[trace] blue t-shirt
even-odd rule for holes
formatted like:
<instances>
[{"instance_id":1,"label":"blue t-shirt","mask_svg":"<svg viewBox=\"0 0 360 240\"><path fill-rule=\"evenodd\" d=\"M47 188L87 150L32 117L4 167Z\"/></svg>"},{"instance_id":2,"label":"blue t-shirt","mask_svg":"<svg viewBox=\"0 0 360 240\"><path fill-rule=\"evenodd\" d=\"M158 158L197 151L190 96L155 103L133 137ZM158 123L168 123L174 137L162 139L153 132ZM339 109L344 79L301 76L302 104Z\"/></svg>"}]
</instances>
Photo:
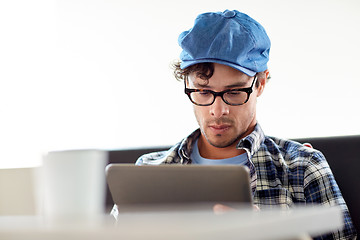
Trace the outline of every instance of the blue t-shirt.
<instances>
[{"instance_id":1,"label":"blue t-shirt","mask_svg":"<svg viewBox=\"0 0 360 240\"><path fill-rule=\"evenodd\" d=\"M194 143L193 150L191 154L192 164L207 165L228 165L226 164L235 165L233 164L237 165L241 164L243 165L248 161L246 153L230 158L220 159L210 159L204 158L200 155L198 147L198 141L197 139Z\"/></svg>"}]
</instances>

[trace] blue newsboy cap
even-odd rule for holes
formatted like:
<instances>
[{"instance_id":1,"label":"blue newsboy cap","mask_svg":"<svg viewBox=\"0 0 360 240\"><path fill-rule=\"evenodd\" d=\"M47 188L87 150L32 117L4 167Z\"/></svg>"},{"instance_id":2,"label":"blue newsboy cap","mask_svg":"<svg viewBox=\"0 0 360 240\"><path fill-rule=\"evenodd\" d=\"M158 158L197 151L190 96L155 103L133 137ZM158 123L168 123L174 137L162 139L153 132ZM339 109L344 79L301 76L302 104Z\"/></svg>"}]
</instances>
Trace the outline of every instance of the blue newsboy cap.
<instances>
[{"instance_id":1,"label":"blue newsboy cap","mask_svg":"<svg viewBox=\"0 0 360 240\"><path fill-rule=\"evenodd\" d=\"M178 39L179 44L183 50L180 55L182 69L198 63L209 62L214 62L230 66L250 76L254 76L258 72L266 71L269 58L270 44L270 40L264 28L256 21L247 15L236 10L231 11L226 10L223 12L212 12L200 14L195 20L195 24L190 30L182 32Z\"/></svg>"}]
</instances>

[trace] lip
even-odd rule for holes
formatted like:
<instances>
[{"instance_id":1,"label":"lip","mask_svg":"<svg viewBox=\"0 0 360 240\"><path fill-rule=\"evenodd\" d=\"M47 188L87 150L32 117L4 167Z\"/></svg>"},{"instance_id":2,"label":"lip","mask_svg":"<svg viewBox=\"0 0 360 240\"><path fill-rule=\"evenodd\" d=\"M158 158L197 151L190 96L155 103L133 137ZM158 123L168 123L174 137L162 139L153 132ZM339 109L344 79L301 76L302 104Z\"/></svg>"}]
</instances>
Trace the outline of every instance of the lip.
<instances>
[{"instance_id":1,"label":"lip","mask_svg":"<svg viewBox=\"0 0 360 240\"><path fill-rule=\"evenodd\" d=\"M209 127L213 133L214 132L216 134L222 134L226 132L226 131L230 129L230 125L210 125Z\"/></svg>"}]
</instances>

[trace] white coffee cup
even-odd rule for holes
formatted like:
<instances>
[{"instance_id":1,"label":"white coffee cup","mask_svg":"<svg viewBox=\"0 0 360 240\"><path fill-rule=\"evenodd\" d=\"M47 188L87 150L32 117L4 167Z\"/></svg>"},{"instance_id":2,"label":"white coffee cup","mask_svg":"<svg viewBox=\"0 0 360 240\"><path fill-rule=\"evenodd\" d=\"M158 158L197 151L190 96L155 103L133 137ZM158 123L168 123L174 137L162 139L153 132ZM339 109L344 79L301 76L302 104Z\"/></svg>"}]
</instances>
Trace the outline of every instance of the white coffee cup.
<instances>
[{"instance_id":1,"label":"white coffee cup","mask_svg":"<svg viewBox=\"0 0 360 240\"><path fill-rule=\"evenodd\" d=\"M63 218L74 219L96 217L105 213L105 194L106 188L105 171L105 167L107 163L107 152L100 150L68 150L66 151L55 151L47 153L43 158L42 173L43 214L47 217L58 218Z\"/></svg>"}]
</instances>

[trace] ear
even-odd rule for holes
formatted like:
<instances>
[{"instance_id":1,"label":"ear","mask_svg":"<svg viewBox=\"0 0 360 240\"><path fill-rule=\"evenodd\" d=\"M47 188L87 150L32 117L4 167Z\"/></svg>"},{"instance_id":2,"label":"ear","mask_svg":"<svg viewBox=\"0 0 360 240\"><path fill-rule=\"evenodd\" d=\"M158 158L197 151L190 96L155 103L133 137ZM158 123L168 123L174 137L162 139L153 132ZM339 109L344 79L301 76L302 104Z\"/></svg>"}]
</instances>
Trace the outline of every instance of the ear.
<instances>
[{"instance_id":1,"label":"ear","mask_svg":"<svg viewBox=\"0 0 360 240\"><path fill-rule=\"evenodd\" d=\"M257 96L258 97L263 93L265 86L267 82L267 80L269 76L269 71L267 70L266 69L263 73L265 74L260 74L260 75L257 81L258 81Z\"/></svg>"}]
</instances>

